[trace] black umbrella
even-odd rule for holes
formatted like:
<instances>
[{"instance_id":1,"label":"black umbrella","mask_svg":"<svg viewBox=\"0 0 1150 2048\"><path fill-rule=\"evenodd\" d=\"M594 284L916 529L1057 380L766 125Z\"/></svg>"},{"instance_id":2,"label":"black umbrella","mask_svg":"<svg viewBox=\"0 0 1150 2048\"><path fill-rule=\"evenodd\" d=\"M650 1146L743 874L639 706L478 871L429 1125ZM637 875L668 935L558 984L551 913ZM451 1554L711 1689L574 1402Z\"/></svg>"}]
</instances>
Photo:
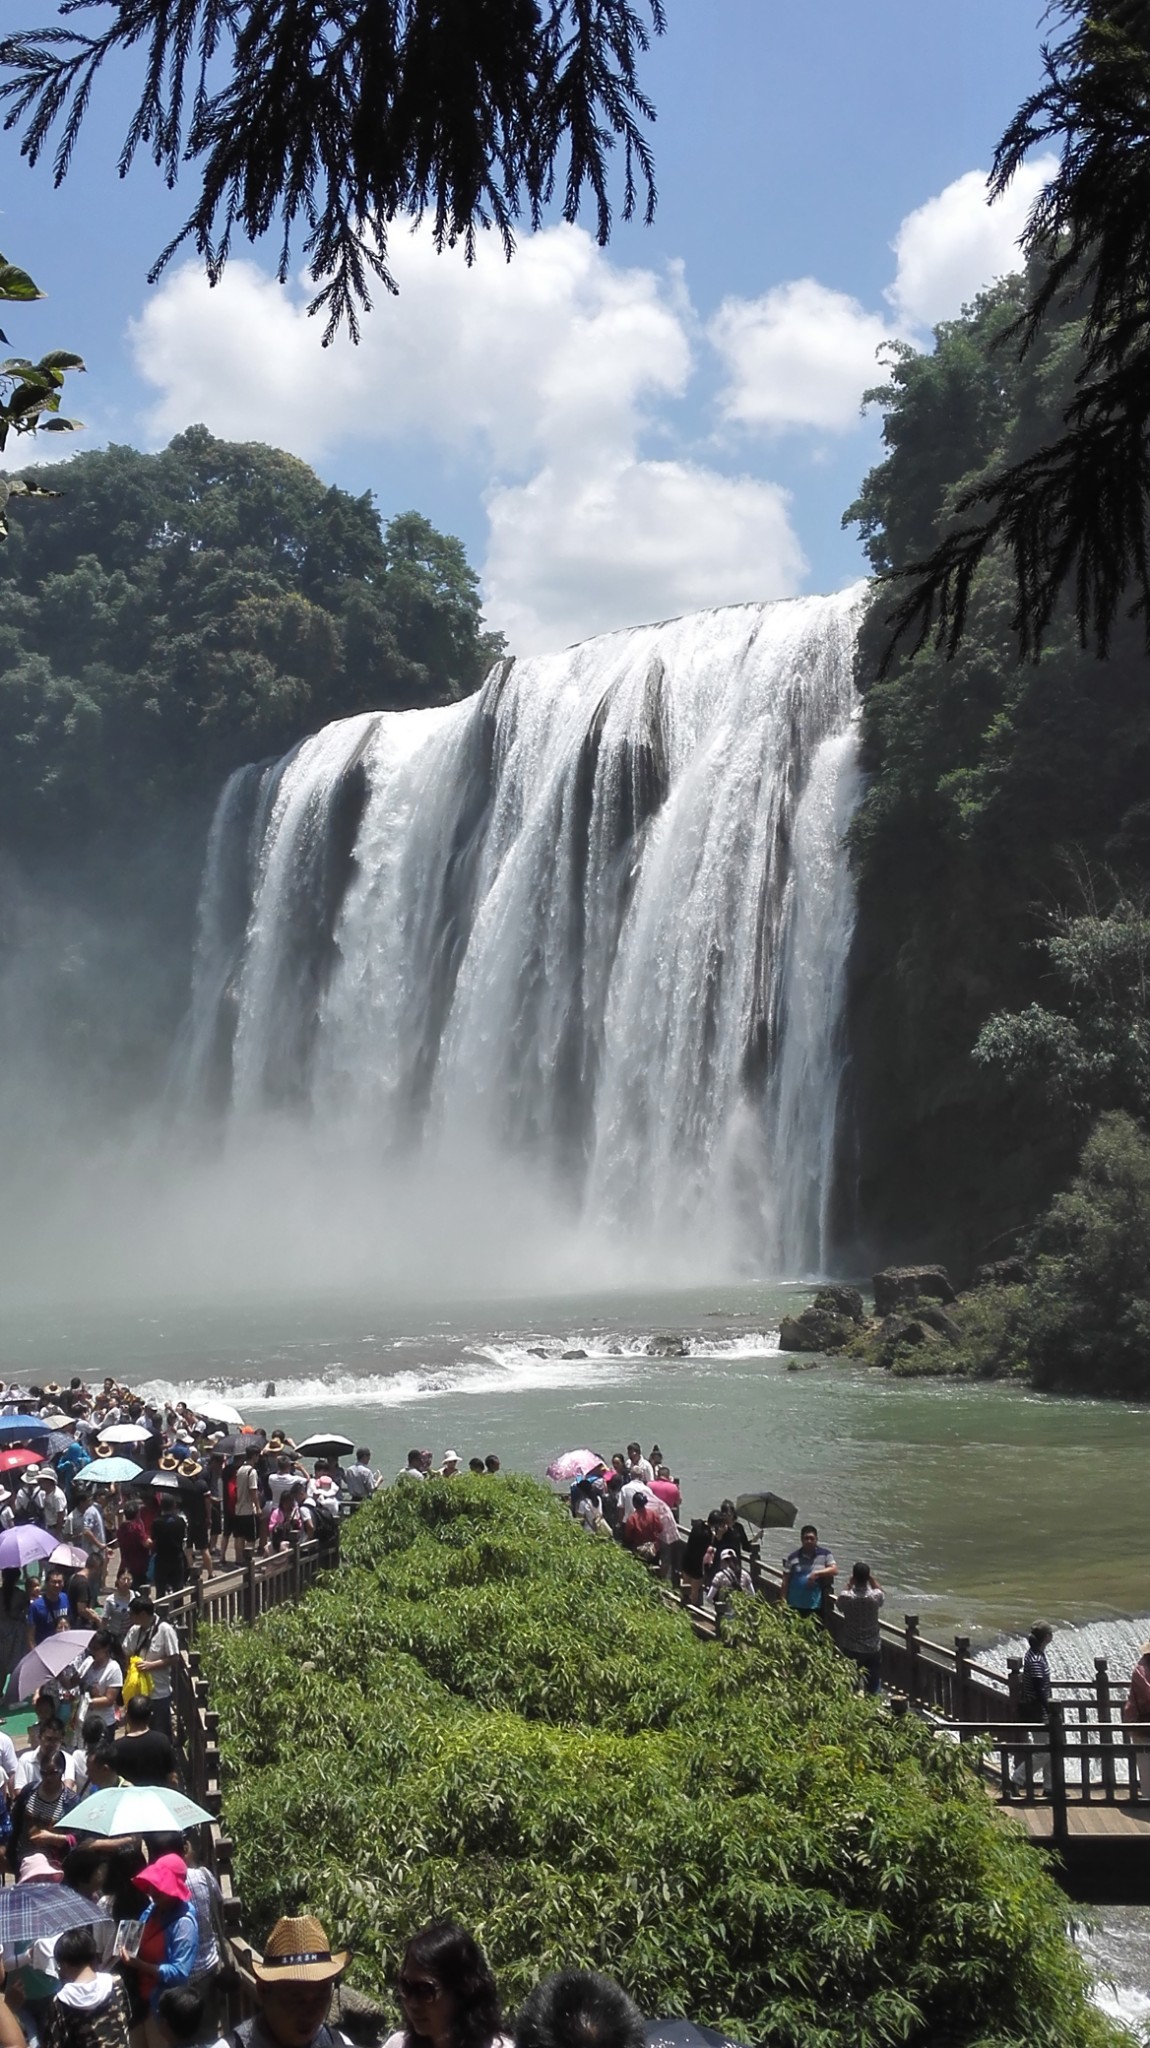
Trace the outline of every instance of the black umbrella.
<instances>
[{"instance_id":1,"label":"black umbrella","mask_svg":"<svg viewBox=\"0 0 1150 2048\"><path fill-rule=\"evenodd\" d=\"M307 1438L297 1446L297 1452L301 1455L311 1457L339 1457L351 1455L355 1448L351 1440L339 1435L318 1433Z\"/></svg>"},{"instance_id":2,"label":"black umbrella","mask_svg":"<svg viewBox=\"0 0 1150 2048\"><path fill-rule=\"evenodd\" d=\"M744 1520L763 1529L770 1527L794 1527L798 1508L794 1504L770 1491L739 1495L736 1501L736 1512Z\"/></svg>"},{"instance_id":3,"label":"black umbrella","mask_svg":"<svg viewBox=\"0 0 1150 2048\"><path fill-rule=\"evenodd\" d=\"M646 2048L742 2048L742 2044L736 2043L727 2035L704 2025L680 2018L661 2020L649 2020L644 2023Z\"/></svg>"},{"instance_id":4,"label":"black umbrella","mask_svg":"<svg viewBox=\"0 0 1150 2048\"><path fill-rule=\"evenodd\" d=\"M252 1450L262 1450L266 1442L266 1433L261 1429L254 1431L230 1435L216 1441L205 1447L208 1454L219 1453L227 1456L243 1455Z\"/></svg>"}]
</instances>

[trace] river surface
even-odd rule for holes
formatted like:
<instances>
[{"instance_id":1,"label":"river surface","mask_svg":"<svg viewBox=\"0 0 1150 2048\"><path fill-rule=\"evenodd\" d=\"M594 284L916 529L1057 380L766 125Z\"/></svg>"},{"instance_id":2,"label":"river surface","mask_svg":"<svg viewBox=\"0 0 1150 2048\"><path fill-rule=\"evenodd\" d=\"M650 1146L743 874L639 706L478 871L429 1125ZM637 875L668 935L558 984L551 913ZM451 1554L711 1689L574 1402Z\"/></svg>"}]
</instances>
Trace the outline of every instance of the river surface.
<instances>
[{"instance_id":1,"label":"river surface","mask_svg":"<svg viewBox=\"0 0 1150 2048\"><path fill-rule=\"evenodd\" d=\"M683 1487L686 1512L703 1514L724 1495L769 1486L795 1502L846 1563L865 1556L887 1590L888 1613L918 1612L925 1634L961 1630L983 1645L1024 1631L1038 1615L1057 1627L1150 1615L1142 1493L1150 1447L1150 1407L1041 1397L1011 1386L896 1378L840 1363L798 1370L777 1351L777 1324L810 1290L784 1287L729 1287L685 1292L485 1301L260 1300L122 1308L56 1306L6 1315L0 1327L0 1368L20 1381L115 1375L156 1390L223 1390L253 1423L282 1423L297 1440L324 1426L368 1444L386 1477L398 1471L413 1444L468 1456L496 1451L506 1466L540 1475L555 1452L584 1444L607 1455L633 1437L661 1444ZM664 1360L645 1355L648 1340L663 1332L685 1339L690 1356ZM782 1554L786 1532L767 1532L764 1555Z\"/></svg>"}]
</instances>

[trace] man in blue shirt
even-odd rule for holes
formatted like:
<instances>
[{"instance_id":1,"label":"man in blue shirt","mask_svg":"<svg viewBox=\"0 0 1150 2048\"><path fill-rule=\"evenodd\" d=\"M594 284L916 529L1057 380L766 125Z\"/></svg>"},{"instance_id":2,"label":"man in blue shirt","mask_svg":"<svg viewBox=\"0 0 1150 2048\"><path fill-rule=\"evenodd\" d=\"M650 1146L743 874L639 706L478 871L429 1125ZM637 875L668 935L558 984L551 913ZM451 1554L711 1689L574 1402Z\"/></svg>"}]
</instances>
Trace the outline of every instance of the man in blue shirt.
<instances>
[{"instance_id":1,"label":"man in blue shirt","mask_svg":"<svg viewBox=\"0 0 1150 2048\"><path fill-rule=\"evenodd\" d=\"M783 1578L783 1592L788 1606L800 1612L814 1615L820 1612L824 1587L832 1589L837 1566L829 1549L819 1544L817 1529L811 1524L801 1529L800 1546L784 1559Z\"/></svg>"},{"instance_id":2,"label":"man in blue shirt","mask_svg":"<svg viewBox=\"0 0 1150 2048\"><path fill-rule=\"evenodd\" d=\"M63 1573L56 1567L51 1567L46 1575L43 1592L29 1603L27 1613L29 1650L33 1649L58 1630L68 1628L71 1622L71 1606L65 1590Z\"/></svg>"}]
</instances>

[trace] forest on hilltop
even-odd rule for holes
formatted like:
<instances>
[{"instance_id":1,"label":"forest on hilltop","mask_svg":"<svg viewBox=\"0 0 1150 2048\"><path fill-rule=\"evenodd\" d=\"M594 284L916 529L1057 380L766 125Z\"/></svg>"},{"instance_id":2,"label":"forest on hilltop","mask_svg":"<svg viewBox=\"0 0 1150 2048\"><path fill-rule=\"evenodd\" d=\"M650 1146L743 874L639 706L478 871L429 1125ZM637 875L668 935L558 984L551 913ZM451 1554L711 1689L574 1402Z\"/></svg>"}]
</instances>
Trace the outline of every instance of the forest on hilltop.
<instances>
[{"instance_id":1,"label":"forest on hilltop","mask_svg":"<svg viewBox=\"0 0 1150 2048\"><path fill-rule=\"evenodd\" d=\"M79 1063L131 1103L159 1074L186 998L195 902L208 823L225 777L239 764L284 751L328 721L357 712L447 703L475 691L503 642L483 630L477 581L460 544L411 511L382 526L372 498L326 487L302 460L260 444L229 444L194 426L155 455L116 445L29 472L41 488L61 493L23 506L0 553L0 861L5 875L0 952L19 963L26 1014L41 1017L65 1071Z\"/></svg>"}]
</instances>

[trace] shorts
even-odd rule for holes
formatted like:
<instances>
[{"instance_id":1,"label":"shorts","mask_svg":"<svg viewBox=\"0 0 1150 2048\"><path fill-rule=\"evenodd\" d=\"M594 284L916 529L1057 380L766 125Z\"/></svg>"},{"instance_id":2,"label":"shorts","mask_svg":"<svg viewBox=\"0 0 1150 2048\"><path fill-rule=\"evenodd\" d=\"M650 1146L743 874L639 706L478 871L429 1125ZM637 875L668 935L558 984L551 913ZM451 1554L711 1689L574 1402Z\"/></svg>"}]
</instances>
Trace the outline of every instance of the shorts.
<instances>
[{"instance_id":1,"label":"shorts","mask_svg":"<svg viewBox=\"0 0 1150 2048\"><path fill-rule=\"evenodd\" d=\"M259 1525L257 1516L236 1515L233 1519L233 1526L235 1534L245 1542L256 1543L258 1536Z\"/></svg>"}]
</instances>

